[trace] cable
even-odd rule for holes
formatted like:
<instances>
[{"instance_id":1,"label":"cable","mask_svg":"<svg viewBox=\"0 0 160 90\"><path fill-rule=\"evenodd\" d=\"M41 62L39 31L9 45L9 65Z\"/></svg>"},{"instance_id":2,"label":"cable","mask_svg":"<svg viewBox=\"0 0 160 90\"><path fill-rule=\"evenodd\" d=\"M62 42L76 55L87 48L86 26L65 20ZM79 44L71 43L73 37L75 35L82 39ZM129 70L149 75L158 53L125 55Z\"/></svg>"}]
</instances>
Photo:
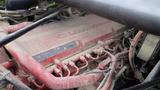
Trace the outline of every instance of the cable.
<instances>
[{"instance_id":1,"label":"cable","mask_svg":"<svg viewBox=\"0 0 160 90\"><path fill-rule=\"evenodd\" d=\"M18 38L32 30L44 22L52 18L57 15L60 11L58 11L45 17L27 26L17 31L12 33L1 39L0 40L0 47L4 46L5 45Z\"/></svg>"}]
</instances>

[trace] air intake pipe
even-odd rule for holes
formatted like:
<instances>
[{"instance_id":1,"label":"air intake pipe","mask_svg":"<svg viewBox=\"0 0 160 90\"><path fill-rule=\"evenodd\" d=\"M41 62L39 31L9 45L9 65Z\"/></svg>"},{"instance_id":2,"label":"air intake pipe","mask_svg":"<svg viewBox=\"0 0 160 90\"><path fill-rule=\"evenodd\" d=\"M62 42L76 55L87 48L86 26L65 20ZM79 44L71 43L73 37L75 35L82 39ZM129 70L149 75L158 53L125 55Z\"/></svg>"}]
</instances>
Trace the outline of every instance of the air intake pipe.
<instances>
[{"instance_id":1,"label":"air intake pipe","mask_svg":"<svg viewBox=\"0 0 160 90\"><path fill-rule=\"evenodd\" d=\"M98 15L112 20L120 23L123 24L140 29L146 32L151 33L156 35L160 35L160 8L159 6L160 0L56 0L57 3L62 3L66 5L67 5L81 9L85 10Z\"/></svg>"}]
</instances>

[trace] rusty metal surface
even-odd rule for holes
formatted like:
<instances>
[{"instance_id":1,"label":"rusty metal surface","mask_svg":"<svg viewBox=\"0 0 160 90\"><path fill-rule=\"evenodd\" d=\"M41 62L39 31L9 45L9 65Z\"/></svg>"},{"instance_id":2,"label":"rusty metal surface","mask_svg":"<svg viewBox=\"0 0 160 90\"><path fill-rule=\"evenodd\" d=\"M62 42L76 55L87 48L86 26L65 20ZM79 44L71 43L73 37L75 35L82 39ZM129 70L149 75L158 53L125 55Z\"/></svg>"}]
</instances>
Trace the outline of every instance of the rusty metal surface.
<instances>
[{"instance_id":1,"label":"rusty metal surface","mask_svg":"<svg viewBox=\"0 0 160 90\"><path fill-rule=\"evenodd\" d=\"M19 44L17 45L19 45L31 55L33 56L50 49L60 46L69 42L76 41L80 41L82 45L84 45L88 44L87 46L92 43L92 41L96 40L100 37L104 36L123 27L122 25L111 21L94 15L88 15L84 17L72 17L72 18L60 21L54 22L47 24L43 25L39 27L27 34L15 41ZM89 43L90 41L91 43Z\"/></svg>"}]
</instances>

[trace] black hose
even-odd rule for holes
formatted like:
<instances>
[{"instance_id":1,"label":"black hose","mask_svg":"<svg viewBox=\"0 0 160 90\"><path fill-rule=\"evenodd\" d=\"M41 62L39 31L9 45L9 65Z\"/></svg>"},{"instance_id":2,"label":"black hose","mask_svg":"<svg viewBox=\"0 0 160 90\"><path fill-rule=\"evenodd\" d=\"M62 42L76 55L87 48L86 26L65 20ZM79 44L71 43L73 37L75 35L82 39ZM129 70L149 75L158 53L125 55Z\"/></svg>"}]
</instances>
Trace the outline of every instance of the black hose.
<instances>
[{"instance_id":1,"label":"black hose","mask_svg":"<svg viewBox=\"0 0 160 90\"><path fill-rule=\"evenodd\" d=\"M56 10L60 10L60 8L64 8L66 7L58 6L54 8L50 8L39 17L36 19L32 21L35 22L47 16L48 15L53 14L51 13L58 11Z\"/></svg>"},{"instance_id":2,"label":"black hose","mask_svg":"<svg viewBox=\"0 0 160 90\"><path fill-rule=\"evenodd\" d=\"M0 39L0 47L1 47L5 45L18 38L32 30L44 22L52 18L58 14L60 12L58 11L45 17L35 22L34 22L31 24L19 30L17 30L17 31L10 34L5 37Z\"/></svg>"},{"instance_id":3,"label":"black hose","mask_svg":"<svg viewBox=\"0 0 160 90\"><path fill-rule=\"evenodd\" d=\"M160 0L123 0L55 0L56 2L65 4L66 5L67 5L88 11L95 14L112 20L129 26L134 27L138 29L143 30L143 31L158 35L160 35L160 13L159 15L160 8L159 6ZM154 10L156 11L153 11Z\"/></svg>"},{"instance_id":4,"label":"black hose","mask_svg":"<svg viewBox=\"0 0 160 90\"><path fill-rule=\"evenodd\" d=\"M130 87L126 89L122 89L125 90L144 90L154 86L160 83L160 78L155 79L150 81L146 81L148 82L143 83Z\"/></svg>"},{"instance_id":5,"label":"black hose","mask_svg":"<svg viewBox=\"0 0 160 90\"><path fill-rule=\"evenodd\" d=\"M159 76L160 74L160 59L158 62L152 70L147 77L143 82L143 83L153 80Z\"/></svg>"}]
</instances>

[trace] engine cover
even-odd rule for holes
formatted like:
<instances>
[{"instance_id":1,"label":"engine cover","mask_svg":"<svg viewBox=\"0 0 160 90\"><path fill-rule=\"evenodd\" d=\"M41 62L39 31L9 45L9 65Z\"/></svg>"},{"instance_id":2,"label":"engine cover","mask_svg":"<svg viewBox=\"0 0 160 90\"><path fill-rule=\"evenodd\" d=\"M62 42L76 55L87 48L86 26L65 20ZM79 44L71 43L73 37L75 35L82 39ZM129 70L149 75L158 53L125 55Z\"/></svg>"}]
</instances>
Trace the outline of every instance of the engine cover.
<instances>
[{"instance_id":1,"label":"engine cover","mask_svg":"<svg viewBox=\"0 0 160 90\"><path fill-rule=\"evenodd\" d=\"M122 25L103 18L93 15L87 15L83 17L78 17L76 16L65 20L54 22L47 24L43 25L39 27L15 41L20 45L20 46L24 48L33 58L40 62L44 65L46 65L53 61L55 59L63 59L73 55L91 47L97 44L97 41L101 40L101 41L109 39L115 37L111 34L117 35L115 33L123 27L125 27Z\"/></svg>"}]
</instances>

